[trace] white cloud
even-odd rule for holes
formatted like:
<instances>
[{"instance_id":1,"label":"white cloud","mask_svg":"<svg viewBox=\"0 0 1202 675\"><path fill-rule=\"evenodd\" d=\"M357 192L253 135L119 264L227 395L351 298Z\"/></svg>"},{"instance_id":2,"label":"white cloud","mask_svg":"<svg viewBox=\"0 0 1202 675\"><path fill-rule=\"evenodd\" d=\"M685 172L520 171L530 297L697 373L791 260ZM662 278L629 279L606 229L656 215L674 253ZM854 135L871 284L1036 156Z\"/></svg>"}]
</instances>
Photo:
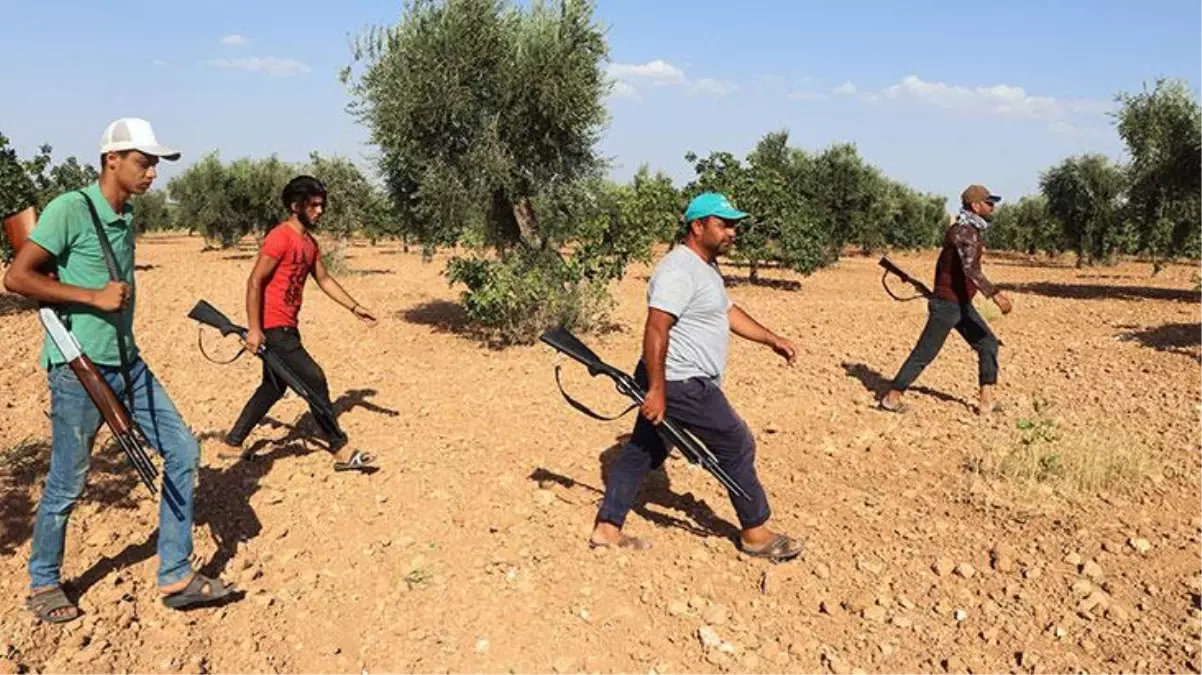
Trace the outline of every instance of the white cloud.
<instances>
[{"instance_id":1,"label":"white cloud","mask_svg":"<svg viewBox=\"0 0 1202 675\"><path fill-rule=\"evenodd\" d=\"M827 95L812 91L806 90L799 90L789 94L789 98L794 100L811 101L821 101L829 99Z\"/></svg>"},{"instance_id":2,"label":"white cloud","mask_svg":"<svg viewBox=\"0 0 1202 675\"><path fill-rule=\"evenodd\" d=\"M842 96L851 96L856 94L858 90L855 84L849 81L847 81L834 89L832 93Z\"/></svg>"},{"instance_id":3,"label":"white cloud","mask_svg":"<svg viewBox=\"0 0 1202 675\"><path fill-rule=\"evenodd\" d=\"M305 64L292 59L273 57L249 57L229 59L225 58L219 58L206 61L210 65L219 69L232 70L242 70L250 72L259 72L278 77L287 77L311 72L311 68Z\"/></svg>"},{"instance_id":4,"label":"white cloud","mask_svg":"<svg viewBox=\"0 0 1202 675\"><path fill-rule=\"evenodd\" d=\"M895 84L885 88L878 93L865 95L863 99L869 102L885 100L917 103L968 115L1000 117L1018 119L1058 120L1069 114L1098 114L1109 109L1109 105L1104 101L1058 99L1053 97L1029 95L1022 87L1005 84L972 87L925 81L913 74Z\"/></svg>"},{"instance_id":5,"label":"white cloud","mask_svg":"<svg viewBox=\"0 0 1202 675\"><path fill-rule=\"evenodd\" d=\"M635 87L621 80L614 80L612 88L608 98L619 100L642 100Z\"/></svg>"},{"instance_id":6,"label":"white cloud","mask_svg":"<svg viewBox=\"0 0 1202 675\"><path fill-rule=\"evenodd\" d=\"M657 59L641 64L611 63L606 71L614 84L610 96L617 99L642 100L639 91L641 87L672 88L680 89L691 95L713 96L717 97L729 95L738 89L737 85L728 81L711 78L690 79L682 69L661 59Z\"/></svg>"},{"instance_id":7,"label":"white cloud","mask_svg":"<svg viewBox=\"0 0 1202 675\"><path fill-rule=\"evenodd\" d=\"M734 92L738 89L737 85L731 82L709 78L702 78L692 83L689 87L689 92L693 94L708 96L720 97L728 95Z\"/></svg>"},{"instance_id":8,"label":"white cloud","mask_svg":"<svg viewBox=\"0 0 1202 675\"><path fill-rule=\"evenodd\" d=\"M163 60L157 59L153 59L151 63L155 66L162 67L169 66L169 63Z\"/></svg>"},{"instance_id":9,"label":"white cloud","mask_svg":"<svg viewBox=\"0 0 1202 675\"><path fill-rule=\"evenodd\" d=\"M244 35L236 34L231 34L222 37L219 41L221 44L229 46L243 46L250 43L250 39Z\"/></svg>"},{"instance_id":10,"label":"white cloud","mask_svg":"<svg viewBox=\"0 0 1202 675\"><path fill-rule=\"evenodd\" d=\"M688 81L680 68L658 59L644 64L625 64L613 63L608 68L608 74L616 80L627 81L633 80L655 86L683 85Z\"/></svg>"}]
</instances>

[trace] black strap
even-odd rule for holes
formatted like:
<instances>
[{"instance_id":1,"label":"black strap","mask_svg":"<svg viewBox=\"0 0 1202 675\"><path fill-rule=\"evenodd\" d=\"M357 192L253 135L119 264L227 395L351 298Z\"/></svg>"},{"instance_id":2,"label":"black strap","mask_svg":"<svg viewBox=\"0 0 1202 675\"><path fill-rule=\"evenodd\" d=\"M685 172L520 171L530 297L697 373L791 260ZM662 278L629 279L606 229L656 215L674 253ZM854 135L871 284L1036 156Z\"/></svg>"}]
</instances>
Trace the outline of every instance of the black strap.
<instances>
[{"instance_id":1,"label":"black strap","mask_svg":"<svg viewBox=\"0 0 1202 675\"><path fill-rule=\"evenodd\" d=\"M921 298L929 298L929 296L923 293L921 288L912 281L905 280L917 290L918 294L908 297L901 297L895 294L890 288L886 280L890 274L890 271L886 269L882 275L881 283L887 294L895 300L903 302L909 301Z\"/></svg>"},{"instance_id":2,"label":"black strap","mask_svg":"<svg viewBox=\"0 0 1202 675\"><path fill-rule=\"evenodd\" d=\"M83 190L78 190L79 194L83 197L88 207L105 260L111 280L115 282L123 282L117 267L114 254L95 206L90 198ZM129 366L126 355L125 343L121 323L123 319L124 309L118 309L115 313L117 317L116 333L119 352L120 368L125 387L130 416L134 414L135 408L132 383L129 372Z\"/></svg>"},{"instance_id":3,"label":"black strap","mask_svg":"<svg viewBox=\"0 0 1202 675\"><path fill-rule=\"evenodd\" d=\"M203 346L203 325L198 327L198 347L204 357L211 362L220 365L226 365L232 363L238 359L242 354L248 352L244 344L233 357L225 361L219 361L209 356Z\"/></svg>"},{"instance_id":4,"label":"black strap","mask_svg":"<svg viewBox=\"0 0 1202 675\"><path fill-rule=\"evenodd\" d=\"M595 419L602 421L612 421L618 419L638 407L638 404L633 404L629 407L617 415L610 417L605 417L594 412L583 404L577 401L568 395L562 386L560 379L560 366L555 366L555 374L557 385L564 398L572 407L585 414Z\"/></svg>"}]
</instances>

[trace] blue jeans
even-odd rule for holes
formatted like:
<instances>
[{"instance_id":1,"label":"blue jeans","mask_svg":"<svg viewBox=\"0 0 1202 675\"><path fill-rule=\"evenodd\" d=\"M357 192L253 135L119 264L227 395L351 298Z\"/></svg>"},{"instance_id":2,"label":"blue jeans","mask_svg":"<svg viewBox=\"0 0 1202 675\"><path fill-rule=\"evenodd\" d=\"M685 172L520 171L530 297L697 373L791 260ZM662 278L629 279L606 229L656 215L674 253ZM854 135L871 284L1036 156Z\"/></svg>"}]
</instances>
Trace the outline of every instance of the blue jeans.
<instances>
[{"instance_id":1,"label":"blue jeans","mask_svg":"<svg viewBox=\"0 0 1202 675\"><path fill-rule=\"evenodd\" d=\"M39 504L34 529L29 569L33 589L59 585L68 518L83 490L90 465L91 448L103 418L68 365L50 367L48 376L51 395L52 445L50 469ZM163 458L163 492L160 496L158 554L160 562L157 578L160 587L175 583L191 577L193 497L199 457L198 443L165 391L142 360L138 358L130 367L135 409L132 416L145 433L151 445ZM119 367L96 366L121 401L126 404L125 385Z\"/></svg>"}]
</instances>

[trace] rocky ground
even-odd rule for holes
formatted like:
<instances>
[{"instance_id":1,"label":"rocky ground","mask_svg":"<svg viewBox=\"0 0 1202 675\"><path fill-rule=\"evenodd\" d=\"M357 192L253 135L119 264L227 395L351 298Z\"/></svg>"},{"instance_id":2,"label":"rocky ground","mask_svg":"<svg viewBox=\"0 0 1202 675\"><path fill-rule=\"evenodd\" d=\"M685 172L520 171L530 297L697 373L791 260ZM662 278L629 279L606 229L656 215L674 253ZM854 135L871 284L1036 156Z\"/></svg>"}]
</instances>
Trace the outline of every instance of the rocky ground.
<instances>
[{"instance_id":1,"label":"rocky ground","mask_svg":"<svg viewBox=\"0 0 1202 675\"><path fill-rule=\"evenodd\" d=\"M555 387L552 366L564 362L564 386L600 411L621 410L618 394L542 344L494 351L468 336L440 258L428 264L392 245L351 248L343 284L382 321L366 329L310 285L302 325L305 343L326 371L351 442L382 456L375 475L334 474L326 453L305 439L314 426L296 397L286 397L252 438L257 458L232 465L216 457L217 442L257 383L259 368L248 357L221 367L202 358L188 310L202 297L241 321L241 297L254 250L203 252L195 237L148 237L139 245L138 343L203 444L195 523L197 564L237 582L247 596L224 607L181 613L162 606L154 589L156 506L102 431L87 492L70 523L65 575L86 616L64 626L40 626L23 607L32 519L49 454L48 393L35 361L41 330L34 312L12 295L0 295L0 452L0 672L912 672L1199 672L1202 588L1199 299L1195 266L1173 266L1153 277L1144 262L1079 270L1066 263L989 256L985 270L1010 290L1016 310L1004 318L987 302L978 303L1005 345L1001 353L1003 413L983 421L974 416L976 358L955 335L909 397L913 411L904 417L872 410L873 398L902 362L926 319L923 302L895 303L880 288L876 259L851 258L805 279L769 269L767 285L746 285L744 268L727 267L734 300L799 346L799 363L790 369L768 349L735 340L725 390L757 435L759 470L779 527L808 540L805 559L780 566L746 558L732 546L734 510L710 477L677 458L650 478L626 529L653 542L649 551L590 551L585 542L611 460L634 419L595 423L565 405ZM626 368L638 357L647 268L637 268L616 288L615 330L585 339L602 356ZM902 266L928 277L934 254L892 256ZM234 346L206 333L206 346L215 357L233 355Z\"/></svg>"}]
</instances>

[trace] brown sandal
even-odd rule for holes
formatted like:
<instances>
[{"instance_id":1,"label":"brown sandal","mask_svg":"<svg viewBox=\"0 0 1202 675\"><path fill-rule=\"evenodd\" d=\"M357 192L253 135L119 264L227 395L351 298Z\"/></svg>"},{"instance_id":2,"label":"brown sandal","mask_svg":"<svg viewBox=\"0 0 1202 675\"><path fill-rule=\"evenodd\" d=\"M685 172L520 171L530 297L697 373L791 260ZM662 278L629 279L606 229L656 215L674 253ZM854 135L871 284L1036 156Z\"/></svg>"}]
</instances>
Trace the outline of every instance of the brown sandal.
<instances>
[{"instance_id":1,"label":"brown sandal","mask_svg":"<svg viewBox=\"0 0 1202 675\"><path fill-rule=\"evenodd\" d=\"M590 538L588 542L590 549L605 548L621 548L640 551L651 549L650 543L637 537L629 536L622 534L616 543L596 542Z\"/></svg>"},{"instance_id":2,"label":"brown sandal","mask_svg":"<svg viewBox=\"0 0 1202 675\"><path fill-rule=\"evenodd\" d=\"M64 623L78 618L81 614L80 610L67 596L60 585L52 589L41 591L26 598L26 607L41 620L48 623ZM56 613L64 609L71 609L65 613Z\"/></svg>"}]
</instances>

